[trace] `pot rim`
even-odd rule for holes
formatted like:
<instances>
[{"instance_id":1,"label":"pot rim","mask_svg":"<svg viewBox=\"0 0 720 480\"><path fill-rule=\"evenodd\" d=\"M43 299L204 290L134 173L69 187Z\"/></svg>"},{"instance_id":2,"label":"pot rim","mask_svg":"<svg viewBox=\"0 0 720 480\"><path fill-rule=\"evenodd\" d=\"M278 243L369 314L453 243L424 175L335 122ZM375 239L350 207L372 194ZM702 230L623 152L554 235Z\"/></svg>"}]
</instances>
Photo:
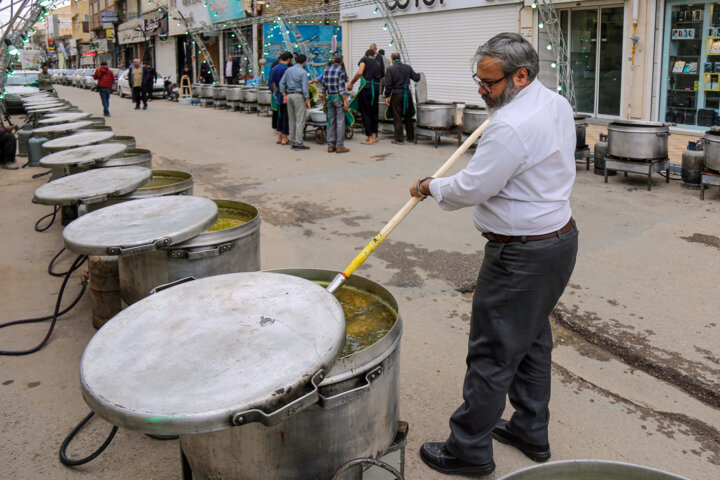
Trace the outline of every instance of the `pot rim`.
<instances>
[{"instance_id":1,"label":"pot rim","mask_svg":"<svg viewBox=\"0 0 720 480\"><path fill-rule=\"evenodd\" d=\"M253 233L260 228L261 221L259 212L257 208L249 204L239 201L223 199L211 199L217 204L218 208L230 208L236 210L241 210L254 216L247 222L238 226L222 230L210 232L206 231L184 242L179 243L162 249L165 250L173 250L212 246L240 239L245 237Z\"/></svg>"}]
</instances>

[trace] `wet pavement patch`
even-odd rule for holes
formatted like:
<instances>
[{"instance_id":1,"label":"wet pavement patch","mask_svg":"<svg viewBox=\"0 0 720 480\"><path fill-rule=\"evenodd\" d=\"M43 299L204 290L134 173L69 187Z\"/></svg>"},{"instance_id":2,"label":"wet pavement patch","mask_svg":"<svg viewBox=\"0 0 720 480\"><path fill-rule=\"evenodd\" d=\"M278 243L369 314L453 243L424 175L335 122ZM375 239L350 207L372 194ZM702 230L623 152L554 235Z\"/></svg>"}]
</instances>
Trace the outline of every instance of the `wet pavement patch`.
<instances>
[{"instance_id":1,"label":"wet pavement patch","mask_svg":"<svg viewBox=\"0 0 720 480\"><path fill-rule=\"evenodd\" d=\"M714 465L720 465L720 430L701 421L680 413L655 410L639 404L590 382L582 377L571 372L567 369L558 364L553 362L552 367L553 373L558 376L563 384L574 389L577 394L585 390L590 390L606 398L613 403L621 404L627 414L637 414L641 420L654 421L656 431L671 439L677 434L682 434L692 437L700 446L700 450L693 450L689 452L699 457L704 453L708 454L708 461ZM647 427L643 426L643 430L647 430ZM653 435L649 431L647 435Z\"/></svg>"},{"instance_id":2,"label":"wet pavement patch","mask_svg":"<svg viewBox=\"0 0 720 480\"><path fill-rule=\"evenodd\" d=\"M349 212L341 208L331 208L317 203L305 201L283 202L277 204L267 201L271 196L261 195L262 196L246 197L244 201L254 206L259 210L262 221L278 227L295 226L303 226L309 224L315 224L317 221L349 213ZM304 236L312 236L312 231L305 231Z\"/></svg>"},{"instance_id":3,"label":"wet pavement patch","mask_svg":"<svg viewBox=\"0 0 720 480\"><path fill-rule=\"evenodd\" d=\"M717 236L698 233L695 233L689 237L680 237L689 242L694 243L698 243L703 244L707 246L714 247L720 250L720 237Z\"/></svg>"},{"instance_id":4,"label":"wet pavement patch","mask_svg":"<svg viewBox=\"0 0 720 480\"><path fill-rule=\"evenodd\" d=\"M431 250L414 245L408 242L385 240L373 255L387 263L386 268L396 271L387 283L399 287L416 287L424 285L424 278L417 272L422 271L426 273L425 278L441 279L445 281L458 291L464 293L474 291L477 275L482 262L483 255L482 250L472 254L440 250ZM358 232L354 236L371 239L377 232Z\"/></svg>"},{"instance_id":5,"label":"wet pavement patch","mask_svg":"<svg viewBox=\"0 0 720 480\"><path fill-rule=\"evenodd\" d=\"M624 363L662 380L669 382L693 397L713 407L720 407L720 368L714 368L706 364L684 358L680 353L666 350L651 345L647 337L654 333L650 330L634 332L631 326L622 324L615 319L603 320L593 312L580 312L577 306L567 307L559 302L551 315L552 320L563 327L570 330L588 342L615 355Z\"/></svg>"}]
</instances>

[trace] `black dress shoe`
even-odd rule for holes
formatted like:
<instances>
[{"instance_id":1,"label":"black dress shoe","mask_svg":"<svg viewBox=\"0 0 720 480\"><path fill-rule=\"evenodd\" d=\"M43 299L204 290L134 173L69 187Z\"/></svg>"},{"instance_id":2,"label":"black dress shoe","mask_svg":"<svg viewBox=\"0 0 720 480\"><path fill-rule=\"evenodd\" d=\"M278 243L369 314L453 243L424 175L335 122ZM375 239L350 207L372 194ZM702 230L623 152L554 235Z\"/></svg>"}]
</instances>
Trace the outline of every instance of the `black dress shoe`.
<instances>
[{"instance_id":1,"label":"black dress shoe","mask_svg":"<svg viewBox=\"0 0 720 480\"><path fill-rule=\"evenodd\" d=\"M542 463L550 459L551 455L549 445L537 445L528 443L520 438L508 428L508 420L500 420L498 424L493 430L492 434L494 439L500 442L514 447L518 449L529 458L534 461Z\"/></svg>"},{"instance_id":2,"label":"black dress shoe","mask_svg":"<svg viewBox=\"0 0 720 480\"><path fill-rule=\"evenodd\" d=\"M454 456L446 450L444 442L429 442L422 445L420 452L422 460L431 468L442 473L450 475L457 474L482 476L491 474L495 469L495 465L492 460L483 464L478 464L467 462Z\"/></svg>"}]
</instances>

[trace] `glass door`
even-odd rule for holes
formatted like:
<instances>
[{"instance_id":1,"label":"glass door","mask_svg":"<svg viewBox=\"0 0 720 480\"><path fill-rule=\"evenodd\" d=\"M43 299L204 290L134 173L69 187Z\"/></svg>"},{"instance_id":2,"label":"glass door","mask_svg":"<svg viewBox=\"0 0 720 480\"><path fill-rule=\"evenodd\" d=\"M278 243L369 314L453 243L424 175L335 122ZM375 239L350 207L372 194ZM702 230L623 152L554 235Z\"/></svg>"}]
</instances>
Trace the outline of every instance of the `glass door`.
<instances>
[{"instance_id":1,"label":"glass door","mask_svg":"<svg viewBox=\"0 0 720 480\"><path fill-rule=\"evenodd\" d=\"M624 7L618 6L598 8L562 11L560 16L564 34L567 40L569 59L576 101L576 111L596 116L620 117L622 84L624 24Z\"/></svg>"},{"instance_id":2,"label":"glass door","mask_svg":"<svg viewBox=\"0 0 720 480\"><path fill-rule=\"evenodd\" d=\"M595 114L596 59L597 45L597 8L587 10L572 10L570 17L570 35L569 48L570 66L576 102L576 111L583 113Z\"/></svg>"},{"instance_id":3,"label":"glass door","mask_svg":"<svg viewBox=\"0 0 720 480\"><path fill-rule=\"evenodd\" d=\"M600 13L601 24L598 51L598 71L597 104L596 111L598 115L620 116L622 82L623 56L622 57L624 34L623 30L624 12L624 7L615 7L613 8L601 8Z\"/></svg>"}]
</instances>

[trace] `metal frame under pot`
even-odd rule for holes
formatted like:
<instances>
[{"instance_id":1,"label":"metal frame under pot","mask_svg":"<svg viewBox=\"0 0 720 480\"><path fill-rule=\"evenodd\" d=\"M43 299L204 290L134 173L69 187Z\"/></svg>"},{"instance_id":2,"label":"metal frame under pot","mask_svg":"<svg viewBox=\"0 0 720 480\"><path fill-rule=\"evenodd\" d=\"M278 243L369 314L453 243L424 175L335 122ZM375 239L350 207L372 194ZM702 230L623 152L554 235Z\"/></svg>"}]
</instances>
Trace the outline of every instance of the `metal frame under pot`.
<instances>
[{"instance_id":1,"label":"metal frame under pot","mask_svg":"<svg viewBox=\"0 0 720 480\"><path fill-rule=\"evenodd\" d=\"M180 435L180 447L196 479L222 478L227 480L257 478L265 480L308 479L328 479L346 461L361 457L379 458L392 448L399 429L399 347L402 334L402 320L400 314L389 333L371 346L354 354L337 360L325 379L319 384L319 401L287 417L279 423L273 423L272 412L259 415L267 425L259 423L249 423L210 433ZM362 277L353 275L344 284L376 294L397 309L397 303L392 295L380 285ZM301 269L272 270L272 272L297 276L314 281L330 282L338 272L325 270Z\"/></svg>"}]
</instances>

